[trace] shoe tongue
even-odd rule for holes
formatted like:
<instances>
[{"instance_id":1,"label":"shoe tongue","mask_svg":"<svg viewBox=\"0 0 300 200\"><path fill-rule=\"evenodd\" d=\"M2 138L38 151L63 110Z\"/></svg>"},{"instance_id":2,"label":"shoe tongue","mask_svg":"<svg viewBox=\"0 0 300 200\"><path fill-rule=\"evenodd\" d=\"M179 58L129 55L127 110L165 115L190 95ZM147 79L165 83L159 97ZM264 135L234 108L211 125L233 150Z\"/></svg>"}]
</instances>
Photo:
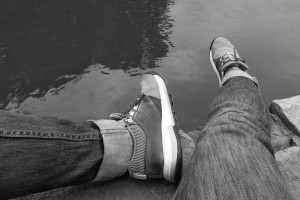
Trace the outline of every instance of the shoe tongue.
<instances>
[{"instance_id":1,"label":"shoe tongue","mask_svg":"<svg viewBox=\"0 0 300 200\"><path fill-rule=\"evenodd\" d=\"M232 70L242 70L239 64L237 63L233 63L235 64L232 64L225 69L224 70L224 75L228 72Z\"/></svg>"},{"instance_id":2,"label":"shoe tongue","mask_svg":"<svg viewBox=\"0 0 300 200\"><path fill-rule=\"evenodd\" d=\"M233 70L241 70L240 65L237 63L235 63L231 65L230 69Z\"/></svg>"},{"instance_id":3,"label":"shoe tongue","mask_svg":"<svg viewBox=\"0 0 300 200\"><path fill-rule=\"evenodd\" d=\"M221 56L216 60L216 64L219 69L220 70L225 72L226 70L234 64L236 64L240 65L236 62L240 61L240 59L236 57L236 56L232 54L227 53L222 56Z\"/></svg>"}]
</instances>

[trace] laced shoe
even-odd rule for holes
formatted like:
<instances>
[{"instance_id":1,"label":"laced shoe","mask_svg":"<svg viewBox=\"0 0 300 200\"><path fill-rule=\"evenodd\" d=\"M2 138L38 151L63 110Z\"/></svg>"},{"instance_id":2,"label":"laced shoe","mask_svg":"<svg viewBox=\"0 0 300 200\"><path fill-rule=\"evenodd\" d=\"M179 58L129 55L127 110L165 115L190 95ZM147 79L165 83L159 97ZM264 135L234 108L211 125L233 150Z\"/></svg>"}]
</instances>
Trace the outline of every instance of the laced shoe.
<instances>
[{"instance_id":1,"label":"laced shoe","mask_svg":"<svg viewBox=\"0 0 300 200\"><path fill-rule=\"evenodd\" d=\"M134 143L133 155L128 168L130 176L137 179L164 178L171 182L175 182L180 179L182 163L182 153L177 123L174 112L172 107L171 96L164 81L160 75L154 72L149 72L144 75L141 82L141 94L134 103L130 105L121 113L114 113L110 115L110 118L116 120L122 120L125 126L132 136Z\"/></svg>"},{"instance_id":2,"label":"laced shoe","mask_svg":"<svg viewBox=\"0 0 300 200\"><path fill-rule=\"evenodd\" d=\"M210 61L213 68L218 78L220 86L221 84L225 74L228 70L228 69L233 67L245 71L246 73L249 67L246 65L244 60L242 60L236 48L235 47L227 38L223 37L217 37L211 42L210 49Z\"/></svg>"}]
</instances>

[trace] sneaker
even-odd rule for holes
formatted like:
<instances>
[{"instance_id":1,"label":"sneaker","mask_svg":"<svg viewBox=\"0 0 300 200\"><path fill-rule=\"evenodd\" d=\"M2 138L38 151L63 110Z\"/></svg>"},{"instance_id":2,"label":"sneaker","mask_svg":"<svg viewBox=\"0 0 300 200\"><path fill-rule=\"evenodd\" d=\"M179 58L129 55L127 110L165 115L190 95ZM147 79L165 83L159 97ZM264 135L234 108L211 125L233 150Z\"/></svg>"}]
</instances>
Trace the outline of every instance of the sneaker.
<instances>
[{"instance_id":1,"label":"sneaker","mask_svg":"<svg viewBox=\"0 0 300 200\"><path fill-rule=\"evenodd\" d=\"M227 38L223 37L217 37L211 42L210 49L210 61L213 68L218 78L220 86L221 85L223 77L229 68L234 67L238 68L246 72L247 72L248 68L248 66L246 65L244 60L242 60L237 50L234 46Z\"/></svg>"},{"instance_id":2,"label":"sneaker","mask_svg":"<svg viewBox=\"0 0 300 200\"><path fill-rule=\"evenodd\" d=\"M116 120L123 120L125 126L133 137L134 144L133 155L128 168L130 176L137 179L163 178L171 182L176 182L180 179L182 163L182 153L178 127L174 112L172 106L171 96L164 81L160 75L154 72L149 72L144 75L141 84L142 89L141 94L134 103L130 105L121 113L115 113L111 114L110 118Z\"/></svg>"}]
</instances>

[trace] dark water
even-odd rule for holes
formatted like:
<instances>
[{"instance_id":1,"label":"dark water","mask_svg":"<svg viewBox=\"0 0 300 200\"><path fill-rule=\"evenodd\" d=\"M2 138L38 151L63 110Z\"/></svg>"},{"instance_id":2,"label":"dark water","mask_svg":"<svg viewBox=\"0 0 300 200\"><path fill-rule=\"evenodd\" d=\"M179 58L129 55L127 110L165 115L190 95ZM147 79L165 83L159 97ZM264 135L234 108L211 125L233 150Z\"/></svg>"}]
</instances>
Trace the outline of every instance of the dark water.
<instances>
[{"instance_id":1,"label":"dark water","mask_svg":"<svg viewBox=\"0 0 300 200\"><path fill-rule=\"evenodd\" d=\"M110 113L119 111L135 98L139 91L140 75L149 70L156 70L165 77L173 94L175 107L181 128L193 129L205 122L210 104L218 91L216 77L209 64L208 49L211 40L216 36L223 35L231 39L251 67L250 72L258 78L264 96L268 104L272 99L289 97L300 94L300 1L292 0L285 1L277 0L254 1L238 0L219 1L183 0L128 0L124 1L110 0L89 0L85 1L73 0L25 0L0 1L0 108L32 114L49 115L79 121L94 118L106 118Z\"/></svg>"}]
</instances>

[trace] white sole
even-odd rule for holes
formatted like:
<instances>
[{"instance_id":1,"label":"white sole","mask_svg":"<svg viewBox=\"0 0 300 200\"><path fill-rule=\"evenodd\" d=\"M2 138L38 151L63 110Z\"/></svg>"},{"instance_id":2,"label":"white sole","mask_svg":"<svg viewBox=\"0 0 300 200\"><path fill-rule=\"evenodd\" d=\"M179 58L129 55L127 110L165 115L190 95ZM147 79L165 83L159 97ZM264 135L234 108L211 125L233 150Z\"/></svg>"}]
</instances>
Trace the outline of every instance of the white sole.
<instances>
[{"instance_id":1,"label":"white sole","mask_svg":"<svg viewBox=\"0 0 300 200\"><path fill-rule=\"evenodd\" d=\"M160 76L156 75L154 75L154 77L158 85L161 99L162 117L161 128L162 132L162 136L163 152L164 160L163 173L165 178L170 181L174 181L174 177L177 160L177 154L178 156L177 148L178 150L176 136L174 130L175 123L173 113L172 107L170 103L170 100L168 92L165 84L163 80Z\"/></svg>"},{"instance_id":2,"label":"white sole","mask_svg":"<svg viewBox=\"0 0 300 200\"><path fill-rule=\"evenodd\" d=\"M212 55L212 50L210 50L210 62L212 67L216 74L218 78L219 84L221 87L221 78L218 71L216 66L213 60Z\"/></svg>"}]
</instances>

